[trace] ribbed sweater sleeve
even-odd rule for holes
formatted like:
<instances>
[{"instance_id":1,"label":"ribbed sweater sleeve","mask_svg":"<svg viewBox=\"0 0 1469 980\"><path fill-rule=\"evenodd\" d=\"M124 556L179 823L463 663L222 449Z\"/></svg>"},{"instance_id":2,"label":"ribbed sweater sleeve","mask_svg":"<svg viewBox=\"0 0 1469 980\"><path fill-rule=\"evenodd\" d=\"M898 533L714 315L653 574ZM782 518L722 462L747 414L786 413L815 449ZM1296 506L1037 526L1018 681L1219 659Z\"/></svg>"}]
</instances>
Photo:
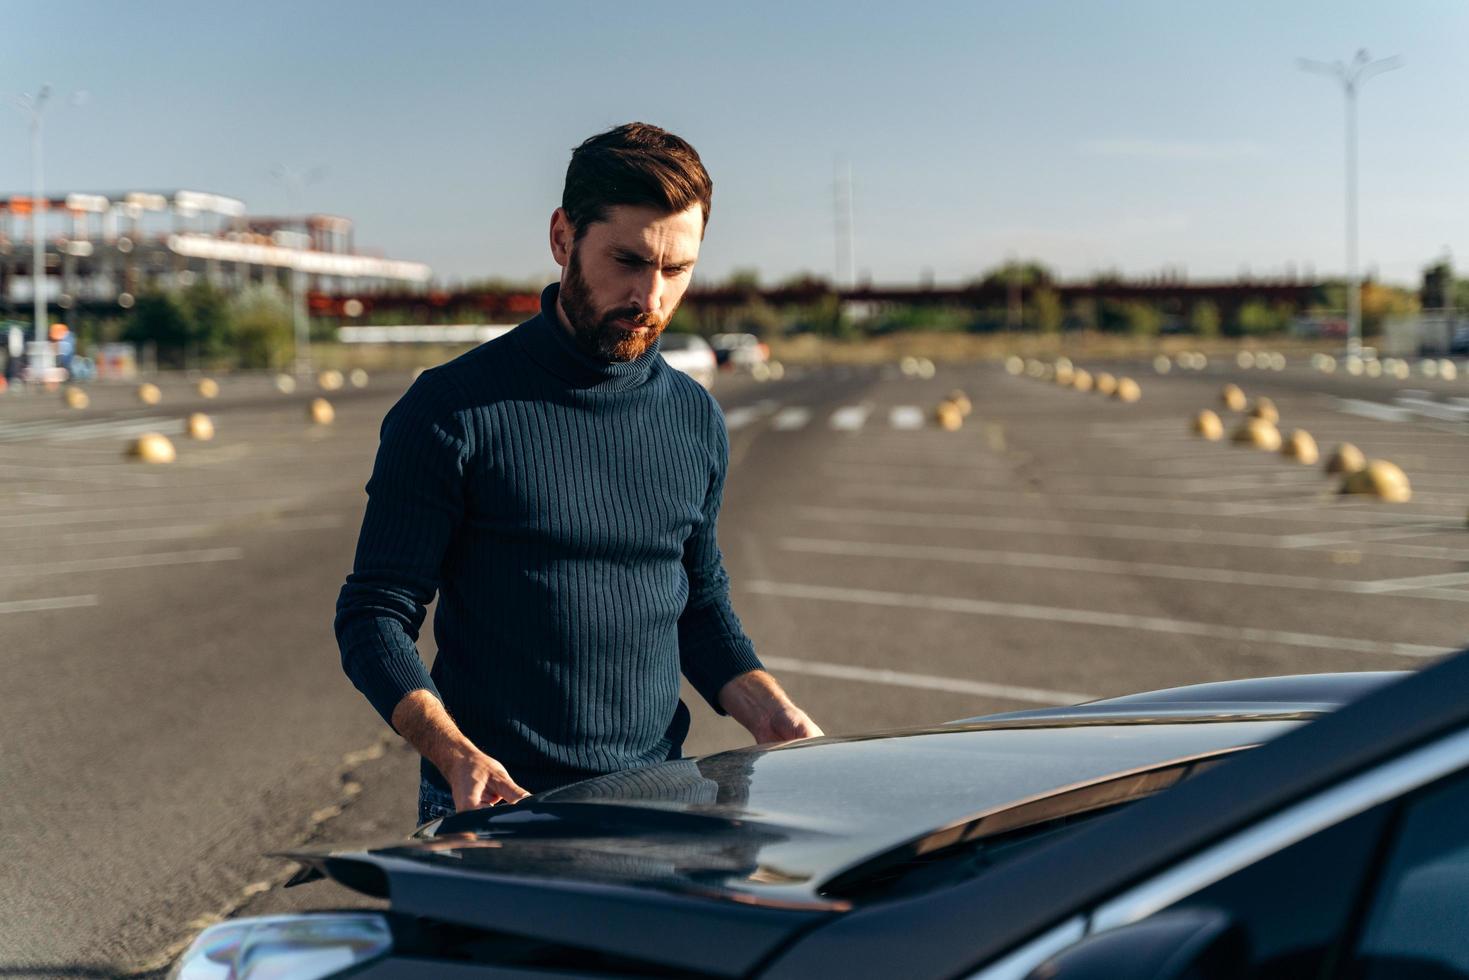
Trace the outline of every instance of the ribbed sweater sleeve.
<instances>
[{"instance_id":1,"label":"ribbed sweater sleeve","mask_svg":"<svg viewBox=\"0 0 1469 980\"><path fill-rule=\"evenodd\" d=\"M367 485L368 503L351 572L338 597L335 626L344 671L389 725L394 708L405 695L420 688L440 696L415 646L428 604L437 592L443 558L464 511L464 464L469 448L468 432L441 393L452 389L430 371L422 375L386 416L372 475Z\"/></svg>"},{"instance_id":2,"label":"ribbed sweater sleeve","mask_svg":"<svg viewBox=\"0 0 1469 980\"><path fill-rule=\"evenodd\" d=\"M689 599L677 625L681 670L700 695L720 714L726 713L717 698L721 688L737 675L763 667L730 602L729 582L717 541L716 529L728 466L728 438L722 415L712 398L708 400L710 420L710 443L714 450L714 465L703 504L701 520L686 542L682 559L689 583Z\"/></svg>"}]
</instances>

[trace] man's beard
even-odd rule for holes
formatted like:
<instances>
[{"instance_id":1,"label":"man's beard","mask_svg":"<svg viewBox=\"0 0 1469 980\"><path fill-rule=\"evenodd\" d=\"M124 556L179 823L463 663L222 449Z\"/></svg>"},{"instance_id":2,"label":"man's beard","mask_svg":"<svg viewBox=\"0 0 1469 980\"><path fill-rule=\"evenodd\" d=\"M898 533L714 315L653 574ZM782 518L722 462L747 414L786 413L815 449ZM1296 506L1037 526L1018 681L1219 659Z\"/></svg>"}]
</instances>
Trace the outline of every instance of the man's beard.
<instances>
[{"instance_id":1,"label":"man's beard","mask_svg":"<svg viewBox=\"0 0 1469 980\"><path fill-rule=\"evenodd\" d=\"M646 352L662 333L668 321L652 313L643 313L632 307L622 307L600 314L595 307L588 286L581 273L577 251L573 248L559 292L560 303L572 328L575 342L582 352L597 359L614 362L632 361ZM634 333L616 325L617 319L631 322L648 329L640 333Z\"/></svg>"}]
</instances>

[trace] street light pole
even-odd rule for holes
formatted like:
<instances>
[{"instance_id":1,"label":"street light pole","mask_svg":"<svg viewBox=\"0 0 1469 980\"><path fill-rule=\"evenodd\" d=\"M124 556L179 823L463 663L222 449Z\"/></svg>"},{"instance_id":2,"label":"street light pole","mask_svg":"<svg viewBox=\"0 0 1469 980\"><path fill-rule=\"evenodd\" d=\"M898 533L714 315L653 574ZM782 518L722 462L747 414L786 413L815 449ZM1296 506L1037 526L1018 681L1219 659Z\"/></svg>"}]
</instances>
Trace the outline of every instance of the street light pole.
<instances>
[{"instance_id":1,"label":"street light pole","mask_svg":"<svg viewBox=\"0 0 1469 980\"><path fill-rule=\"evenodd\" d=\"M1348 354L1361 353L1361 286L1358 274L1357 171L1357 97L1359 89L1371 77L1402 66L1402 58L1395 56L1373 62L1365 49L1359 49L1349 64L1338 61L1331 64L1298 58L1298 66L1303 70L1335 77L1342 86L1345 100L1346 162L1345 196L1347 278Z\"/></svg>"},{"instance_id":2,"label":"street light pole","mask_svg":"<svg viewBox=\"0 0 1469 980\"><path fill-rule=\"evenodd\" d=\"M32 159L32 195L31 204L33 309L34 323L34 341L41 342L48 338L46 311L47 307L44 292L45 278L44 213L47 209L44 197L42 142L42 122L45 106L51 94L51 85L42 85L35 96L23 95L13 99L14 104L30 114L30 124Z\"/></svg>"}]
</instances>

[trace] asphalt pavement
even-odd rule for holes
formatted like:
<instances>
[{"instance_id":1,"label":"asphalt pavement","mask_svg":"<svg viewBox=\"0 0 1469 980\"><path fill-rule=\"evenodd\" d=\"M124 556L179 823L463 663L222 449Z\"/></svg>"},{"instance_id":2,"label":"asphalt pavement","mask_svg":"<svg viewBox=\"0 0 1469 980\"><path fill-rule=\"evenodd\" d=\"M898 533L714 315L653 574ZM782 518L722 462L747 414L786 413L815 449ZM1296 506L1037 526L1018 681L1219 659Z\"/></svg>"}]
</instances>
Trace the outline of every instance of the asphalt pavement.
<instances>
[{"instance_id":1,"label":"asphalt pavement","mask_svg":"<svg viewBox=\"0 0 1469 980\"><path fill-rule=\"evenodd\" d=\"M1248 370L1218 358L1205 370L1156 373L1150 363L1086 365L1137 378L1144 397L1132 405L983 365L941 366L933 379L906 376L895 366L791 369L780 382L721 375L714 387L730 426L732 466L720 531L738 611L771 669L828 733L854 733L1215 679L1320 671L1413 668L1462 644L1469 591L1469 425L1457 411L1469 379L1325 376L1301 360L1282 371ZM159 405L140 405L131 386L91 386L92 406L73 412L53 393L0 396L0 625L7 639L0 695L0 976L108 976L156 971L201 924L232 914L365 903L329 882L280 890L290 865L263 855L308 842L387 839L413 829L417 765L341 674L331 627L334 600L350 562L380 420L410 379L395 374L326 394L309 385L283 395L266 376L222 378L219 398L202 398L189 378L164 379ZM1189 418L1217 404L1224 381L1277 402L1283 431L1308 429L1327 453L1341 439L1403 467L1415 491L1406 505L1342 496L1320 467L1192 436ZM698 755L745 742L743 731L686 694L696 713L688 750ZM150 429L172 434L179 459L154 467L123 457L128 440ZM974 410L957 432L934 426L933 407L953 388L965 390ZM218 432L209 443L186 439L182 419L207 410ZM324 394L337 408L334 425L311 425L306 402Z\"/></svg>"}]
</instances>

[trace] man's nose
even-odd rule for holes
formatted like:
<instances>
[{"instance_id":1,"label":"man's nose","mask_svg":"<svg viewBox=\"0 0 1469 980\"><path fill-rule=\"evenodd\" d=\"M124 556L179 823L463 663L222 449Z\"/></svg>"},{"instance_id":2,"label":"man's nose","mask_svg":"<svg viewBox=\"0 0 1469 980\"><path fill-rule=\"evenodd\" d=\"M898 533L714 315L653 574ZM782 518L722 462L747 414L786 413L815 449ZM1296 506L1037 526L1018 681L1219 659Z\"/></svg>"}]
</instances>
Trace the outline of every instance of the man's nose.
<instances>
[{"instance_id":1,"label":"man's nose","mask_svg":"<svg viewBox=\"0 0 1469 980\"><path fill-rule=\"evenodd\" d=\"M662 296L666 285L665 280L660 270L651 270L640 277L635 289L634 303L643 313L656 313L660 309Z\"/></svg>"}]
</instances>

